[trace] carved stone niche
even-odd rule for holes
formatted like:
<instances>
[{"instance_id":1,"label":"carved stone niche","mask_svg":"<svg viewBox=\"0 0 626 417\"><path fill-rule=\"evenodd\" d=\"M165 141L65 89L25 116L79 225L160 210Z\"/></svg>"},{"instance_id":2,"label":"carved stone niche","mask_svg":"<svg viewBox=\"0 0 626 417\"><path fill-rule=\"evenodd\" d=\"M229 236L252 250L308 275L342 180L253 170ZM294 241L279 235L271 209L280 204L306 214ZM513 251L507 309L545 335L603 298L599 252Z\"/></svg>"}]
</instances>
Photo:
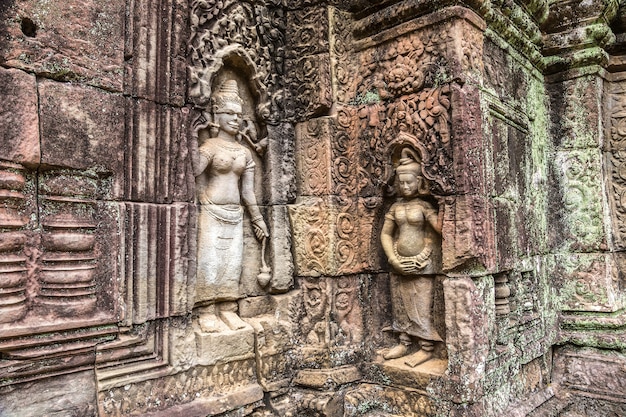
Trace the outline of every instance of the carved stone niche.
<instances>
[{"instance_id":1,"label":"carved stone niche","mask_svg":"<svg viewBox=\"0 0 626 417\"><path fill-rule=\"evenodd\" d=\"M398 342L395 346L381 350L379 359L386 367L414 369L423 368L422 372L442 374L446 367L447 359L445 348L445 325L443 321L443 280L441 258L441 234L443 219L443 207L432 192L436 188L431 184L435 178L427 173L426 167L428 160L424 158L425 148L416 137L402 132L389 142L388 151L393 167L388 183L395 186L397 199L387 207L380 239L391 270L390 276L391 300L393 315L391 330L397 334Z\"/></svg>"},{"instance_id":2,"label":"carved stone niche","mask_svg":"<svg viewBox=\"0 0 626 417\"><path fill-rule=\"evenodd\" d=\"M244 298L275 292L291 280L290 248L280 239L289 235L285 209L275 205L263 205L269 201L270 187L266 173L271 159L268 150L268 128L259 112L266 93L260 84L254 83L256 66L244 50L236 46L227 46L207 82L212 93L210 98L196 97L197 106L191 134L198 214L198 234L194 316L197 349L199 363L207 365L252 354L254 346L253 327L240 318L237 301ZM233 346L232 350L223 350L223 344Z\"/></svg>"}]
</instances>

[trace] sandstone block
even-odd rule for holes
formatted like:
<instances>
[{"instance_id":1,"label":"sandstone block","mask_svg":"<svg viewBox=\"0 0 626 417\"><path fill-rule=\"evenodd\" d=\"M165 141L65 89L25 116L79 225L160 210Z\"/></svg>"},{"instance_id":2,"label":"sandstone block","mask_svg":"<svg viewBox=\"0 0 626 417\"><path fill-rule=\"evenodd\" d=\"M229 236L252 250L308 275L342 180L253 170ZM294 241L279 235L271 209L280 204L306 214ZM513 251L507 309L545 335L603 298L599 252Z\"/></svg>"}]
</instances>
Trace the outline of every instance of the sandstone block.
<instances>
[{"instance_id":1,"label":"sandstone block","mask_svg":"<svg viewBox=\"0 0 626 417\"><path fill-rule=\"evenodd\" d=\"M27 165L37 165L40 161L39 126L37 89L35 76L16 69L8 69L0 68L0 83L3 87L0 103L0 136L2 140L0 148L0 159L8 160Z\"/></svg>"},{"instance_id":2,"label":"sandstone block","mask_svg":"<svg viewBox=\"0 0 626 417\"><path fill-rule=\"evenodd\" d=\"M91 169L99 173L113 175L113 195L123 179L124 145L124 101L121 95L111 93L90 87L86 87L74 84L66 84L45 80L39 84L41 128L43 133L41 139L42 164L85 170Z\"/></svg>"},{"instance_id":3,"label":"sandstone block","mask_svg":"<svg viewBox=\"0 0 626 417\"><path fill-rule=\"evenodd\" d=\"M0 61L10 67L19 68L61 81L77 81L105 88L109 90L121 92L123 80L125 2L121 0L107 2L71 0L62 3L30 1L13 2L4 15L5 34L0 41Z\"/></svg>"}]
</instances>

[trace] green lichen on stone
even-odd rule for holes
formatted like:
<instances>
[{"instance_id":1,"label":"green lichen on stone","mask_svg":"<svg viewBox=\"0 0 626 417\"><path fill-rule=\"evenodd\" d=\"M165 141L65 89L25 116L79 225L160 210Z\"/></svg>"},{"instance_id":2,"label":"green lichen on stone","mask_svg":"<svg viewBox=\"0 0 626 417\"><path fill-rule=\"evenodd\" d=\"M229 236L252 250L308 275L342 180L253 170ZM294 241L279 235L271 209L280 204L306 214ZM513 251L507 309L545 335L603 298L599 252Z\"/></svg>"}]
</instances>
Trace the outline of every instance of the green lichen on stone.
<instances>
[{"instance_id":1,"label":"green lichen on stone","mask_svg":"<svg viewBox=\"0 0 626 417\"><path fill-rule=\"evenodd\" d=\"M379 92L376 90L371 90L364 93L357 95L349 104L357 106L365 105L369 105L379 103L381 99Z\"/></svg>"},{"instance_id":2,"label":"green lichen on stone","mask_svg":"<svg viewBox=\"0 0 626 417\"><path fill-rule=\"evenodd\" d=\"M372 399L361 402L357 405L356 409L357 413L363 415L371 411L378 410L389 413L393 412L392 407L388 404L378 399Z\"/></svg>"}]
</instances>

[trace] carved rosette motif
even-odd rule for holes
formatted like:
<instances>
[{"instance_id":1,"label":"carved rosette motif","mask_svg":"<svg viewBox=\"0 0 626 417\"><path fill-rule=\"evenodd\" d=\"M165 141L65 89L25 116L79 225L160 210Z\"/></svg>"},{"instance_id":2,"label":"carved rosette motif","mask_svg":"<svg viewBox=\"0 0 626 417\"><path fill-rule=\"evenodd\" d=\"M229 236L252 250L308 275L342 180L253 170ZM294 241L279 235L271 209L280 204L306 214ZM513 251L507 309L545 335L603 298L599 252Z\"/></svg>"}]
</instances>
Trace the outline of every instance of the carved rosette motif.
<instances>
[{"instance_id":1,"label":"carved rosette motif","mask_svg":"<svg viewBox=\"0 0 626 417\"><path fill-rule=\"evenodd\" d=\"M421 145L420 150L424 156L425 174L433 183L433 195L449 195L455 192L454 176L452 170L452 150L450 120L451 94L445 56L449 37L443 30L433 30L427 32L410 34L367 50L358 55L358 65L361 70L356 77L341 77L340 74L350 74L350 68L337 68L339 85L339 97L345 103L339 110L338 123L347 130L357 143L366 144L361 150L361 163L359 167L359 196L379 196L387 185L384 181L390 178L388 155L393 142L402 132L415 137ZM336 30L341 32L342 28L338 23Z\"/></svg>"}]
</instances>

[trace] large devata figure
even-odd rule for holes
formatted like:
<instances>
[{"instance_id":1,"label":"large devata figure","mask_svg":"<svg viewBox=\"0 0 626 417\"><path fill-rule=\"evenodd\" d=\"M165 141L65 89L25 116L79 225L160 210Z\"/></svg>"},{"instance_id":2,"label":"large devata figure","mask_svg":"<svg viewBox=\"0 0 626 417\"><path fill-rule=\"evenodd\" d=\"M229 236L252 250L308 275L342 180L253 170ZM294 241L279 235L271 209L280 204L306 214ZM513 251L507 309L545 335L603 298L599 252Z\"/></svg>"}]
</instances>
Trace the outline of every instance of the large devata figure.
<instances>
[{"instance_id":1,"label":"large devata figure","mask_svg":"<svg viewBox=\"0 0 626 417\"><path fill-rule=\"evenodd\" d=\"M429 201L429 183L422 173L421 160L412 148L404 147L395 170L395 180L400 197L390 208L385 217L381 235L381 241L384 251L393 270L391 277L392 305L394 317L393 329L401 335L399 344L383 353L384 359L394 359L406 356L405 363L412 367L432 359L435 343L443 341L435 328L432 314L435 276L440 266L442 215L440 216L437 208ZM419 348L415 353L411 346L414 342L419 342Z\"/></svg>"},{"instance_id":2,"label":"large devata figure","mask_svg":"<svg viewBox=\"0 0 626 417\"><path fill-rule=\"evenodd\" d=\"M199 201L196 303L236 300L240 298L239 284L243 263L243 218L245 205L250 215L256 238L262 240L269 236L268 229L258 207L254 191L254 174L255 164L250 150L239 142L238 138L242 116L242 100L239 95L237 83L233 80L228 80L222 84L219 90L214 94L212 107L213 119L212 131L209 138L207 129L199 130L199 147L194 168L197 179L197 196Z\"/></svg>"}]
</instances>

